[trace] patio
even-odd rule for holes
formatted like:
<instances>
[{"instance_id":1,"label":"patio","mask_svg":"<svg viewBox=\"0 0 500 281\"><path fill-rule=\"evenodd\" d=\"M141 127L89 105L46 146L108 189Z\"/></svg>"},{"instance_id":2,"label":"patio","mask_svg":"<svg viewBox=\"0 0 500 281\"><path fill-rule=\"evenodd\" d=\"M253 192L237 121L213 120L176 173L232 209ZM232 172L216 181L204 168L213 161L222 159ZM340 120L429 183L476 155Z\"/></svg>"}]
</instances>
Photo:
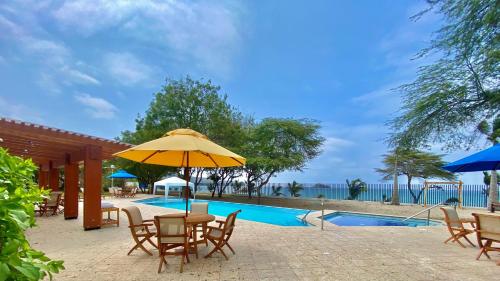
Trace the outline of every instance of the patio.
<instances>
[{"instance_id":1,"label":"patio","mask_svg":"<svg viewBox=\"0 0 500 281\"><path fill-rule=\"evenodd\" d=\"M158 259L156 250L152 257L141 251L135 251L129 256L125 255L133 244L125 214L121 212L121 227L106 227L93 231L81 231L81 216L77 220L65 221L62 216L37 218L39 227L28 231L28 237L34 247L44 251L51 258L64 260L66 270L55 276L55 280L494 280L498 275L499 269L494 262L483 257L479 262L475 260L478 249L470 247L464 249L456 245L442 243L449 236L445 226L428 228L386 227L329 227L323 232L316 227L282 227L237 219L237 226L231 240L236 252L227 262L219 253L208 259L191 257L191 262L184 267L184 274L178 271L179 258L167 258L169 265L162 273L157 274ZM138 204L145 218L151 218L155 215L179 211L146 205ZM116 206L122 207L134 204L128 199L110 199ZM207 248L201 246L201 255L207 253ZM498 254L492 253L492 259L498 259Z\"/></svg>"}]
</instances>

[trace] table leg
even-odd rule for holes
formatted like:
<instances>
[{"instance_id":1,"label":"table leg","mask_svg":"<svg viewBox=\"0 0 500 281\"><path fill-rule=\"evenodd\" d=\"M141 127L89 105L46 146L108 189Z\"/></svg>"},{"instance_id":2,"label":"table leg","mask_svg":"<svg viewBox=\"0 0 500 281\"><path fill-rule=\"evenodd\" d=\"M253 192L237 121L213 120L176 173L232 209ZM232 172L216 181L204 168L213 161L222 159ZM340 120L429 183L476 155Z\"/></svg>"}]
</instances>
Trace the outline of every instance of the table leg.
<instances>
[{"instance_id":1,"label":"table leg","mask_svg":"<svg viewBox=\"0 0 500 281\"><path fill-rule=\"evenodd\" d=\"M203 238L204 242L206 245L207 247L208 245L208 241L206 237L207 231L207 223L203 223L202 226Z\"/></svg>"}]
</instances>

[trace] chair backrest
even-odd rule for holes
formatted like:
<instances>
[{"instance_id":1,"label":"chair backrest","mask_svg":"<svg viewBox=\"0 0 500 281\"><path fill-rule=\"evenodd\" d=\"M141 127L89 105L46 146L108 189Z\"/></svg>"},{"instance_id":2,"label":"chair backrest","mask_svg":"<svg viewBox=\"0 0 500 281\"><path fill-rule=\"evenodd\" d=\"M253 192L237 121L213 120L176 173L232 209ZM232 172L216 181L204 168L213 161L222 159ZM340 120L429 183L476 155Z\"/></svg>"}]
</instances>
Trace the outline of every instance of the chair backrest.
<instances>
[{"instance_id":1,"label":"chair backrest","mask_svg":"<svg viewBox=\"0 0 500 281\"><path fill-rule=\"evenodd\" d=\"M208 203L204 202L198 202L196 203L191 203L191 212L198 213L208 214Z\"/></svg>"},{"instance_id":2,"label":"chair backrest","mask_svg":"<svg viewBox=\"0 0 500 281\"><path fill-rule=\"evenodd\" d=\"M443 207L439 208L444 212L445 217L445 221L449 227L453 228L457 228L461 229L463 228L463 224L461 223L457 212L454 208L448 207Z\"/></svg>"},{"instance_id":3,"label":"chair backrest","mask_svg":"<svg viewBox=\"0 0 500 281\"><path fill-rule=\"evenodd\" d=\"M187 242L188 234L186 222L186 217L181 214L177 216L168 215L170 216L155 216L154 219L157 230L158 244L164 243L173 244L182 244Z\"/></svg>"},{"instance_id":4,"label":"chair backrest","mask_svg":"<svg viewBox=\"0 0 500 281\"><path fill-rule=\"evenodd\" d=\"M230 235L232 232L234 228L237 214L241 212L241 210L238 210L228 215L227 219L226 217L226 222L224 226L224 230L223 232Z\"/></svg>"},{"instance_id":5,"label":"chair backrest","mask_svg":"<svg viewBox=\"0 0 500 281\"><path fill-rule=\"evenodd\" d=\"M62 192L51 192L49 198L47 200L46 206L58 206L62 195Z\"/></svg>"},{"instance_id":6,"label":"chair backrest","mask_svg":"<svg viewBox=\"0 0 500 281\"><path fill-rule=\"evenodd\" d=\"M495 241L500 243L500 216L489 214L482 214L472 213L476 220L476 228L478 235L479 239L491 239Z\"/></svg>"},{"instance_id":7,"label":"chair backrest","mask_svg":"<svg viewBox=\"0 0 500 281\"><path fill-rule=\"evenodd\" d=\"M139 208L135 206L129 206L121 209L126 213L129 220L129 226L135 225L139 225L143 223L143 220L142 215ZM133 231L136 232L141 230L145 228L142 226L138 226L140 227L133 227Z\"/></svg>"},{"instance_id":8,"label":"chair backrest","mask_svg":"<svg viewBox=\"0 0 500 281\"><path fill-rule=\"evenodd\" d=\"M115 195L115 191L114 187L109 187L108 189L110 194L113 196Z\"/></svg>"}]
</instances>

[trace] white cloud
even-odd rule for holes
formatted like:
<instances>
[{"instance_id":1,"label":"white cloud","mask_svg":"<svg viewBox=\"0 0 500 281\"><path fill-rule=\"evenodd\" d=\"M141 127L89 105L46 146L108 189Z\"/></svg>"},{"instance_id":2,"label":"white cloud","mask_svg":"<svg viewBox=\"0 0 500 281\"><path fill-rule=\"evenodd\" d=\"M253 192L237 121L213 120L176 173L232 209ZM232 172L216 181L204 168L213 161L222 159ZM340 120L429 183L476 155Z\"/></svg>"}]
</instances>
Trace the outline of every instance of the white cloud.
<instances>
[{"instance_id":1,"label":"white cloud","mask_svg":"<svg viewBox=\"0 0 500 281\"><path fill-rule=\"evenodd\" d=\"M34 109L29 107L22 104L12 102L0 97L0 116L3 116L9 118L38 123L43 123L43 119L41 115Z\"/></svg>"},{"instance_id":2,"label":"white cloud","mask_svg":"<svg viewBox=\"0 0 500 281\"><path fill-rule=\"evenodd\" d=\"M183 65L187 62L195 65L202 71L209 71L216 74L225 75L229 74L234 56L241 47L241 29L240 18L243 9L233 3L218 1L166 1L162 2L152 1L88 1L80 0L66 2L53 12L53 16L59 23L62 29L72 32L76 31L86 36L90 36L103 30L114 28L125 33L129 37L144 41L148 44L159 44L167 48L165 55Z\"/></svg>"},{"instance_id":3,"label":"white cloud","mask_svg":"<svg viewBox=\"0 0 500 281\"><path fill-rule=\"evenodd\" d=\"M136 84L142 82L148 81L151 77L153 73L152 68L146 64L142 62L136 57L129 53L110 53L105 56L104 61L105 66L112 77L117 80L121 83L125 85L129 85Z\"/></svg>"},{"instance_id":4,"label":"white cloud","mask_svg":"<svg viewBox=\"0 0 500 281\"><path fill-rule=\"evenodd\" d=\"M86 112L90 114L93 118L100 119L110 119L114 118L117 111L117 108L112 104L103 98L95 97L85 93L75 95L75 100L86 107Z\"/></svg>"},{"instance_id":5,"label":"white cloud","mask_svg":"<svg viewBox=\"0 0 500 281\"><path fill-rule=\"evenodd\" d=\"M89 84L100 85L100 82L95 78L88 74L82 72L78 70L70 68L66 66L61 69L61 70L71 77L73 81L83 84Z\"/></svg>"}]
</instances>

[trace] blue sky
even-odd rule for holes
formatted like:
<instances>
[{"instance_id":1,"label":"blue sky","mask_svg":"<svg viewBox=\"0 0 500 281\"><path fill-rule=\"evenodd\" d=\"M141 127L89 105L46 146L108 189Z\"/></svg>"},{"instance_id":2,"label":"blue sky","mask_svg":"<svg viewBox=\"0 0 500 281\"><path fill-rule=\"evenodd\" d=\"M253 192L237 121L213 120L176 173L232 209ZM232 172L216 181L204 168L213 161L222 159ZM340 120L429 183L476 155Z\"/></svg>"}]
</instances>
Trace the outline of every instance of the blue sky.
<instances>
[{"instance_id":1,"label":"blue sky","mask_svg":"<svg viewBox=\"0 0 500 281\"><path fill-rule=\"evenodd\" d=\"M411 0L363 1L116 1L24 1L0 3L0 115L109 138L117 137L121 131L134 128L134 118L145 111L154 93L160 89L166 77L180 78L188 74L195 78L210 79L221 86L233 105L256 118L275 117L311 118L320 121L326 141L321 156L311 162L303 173L283 173L273 181L328 182L342 182L347 178L361 177L369 182L379 182L381 177L374 172L387 148L383 141L389 131L383 124L398 112L400 97L391 89L414 78L418 66L431 60L412 60L417 51L428 44L431 33L440 26L440 16L431 13L416 22L408 18L427 6L423 1ZM463 181L472 183L480 180L479 174L463 175ZM446 160L453 160L468 153L459 150L447 156ZM432 150L440 152L437 143Z\"/></svg>"}]
</instances>

